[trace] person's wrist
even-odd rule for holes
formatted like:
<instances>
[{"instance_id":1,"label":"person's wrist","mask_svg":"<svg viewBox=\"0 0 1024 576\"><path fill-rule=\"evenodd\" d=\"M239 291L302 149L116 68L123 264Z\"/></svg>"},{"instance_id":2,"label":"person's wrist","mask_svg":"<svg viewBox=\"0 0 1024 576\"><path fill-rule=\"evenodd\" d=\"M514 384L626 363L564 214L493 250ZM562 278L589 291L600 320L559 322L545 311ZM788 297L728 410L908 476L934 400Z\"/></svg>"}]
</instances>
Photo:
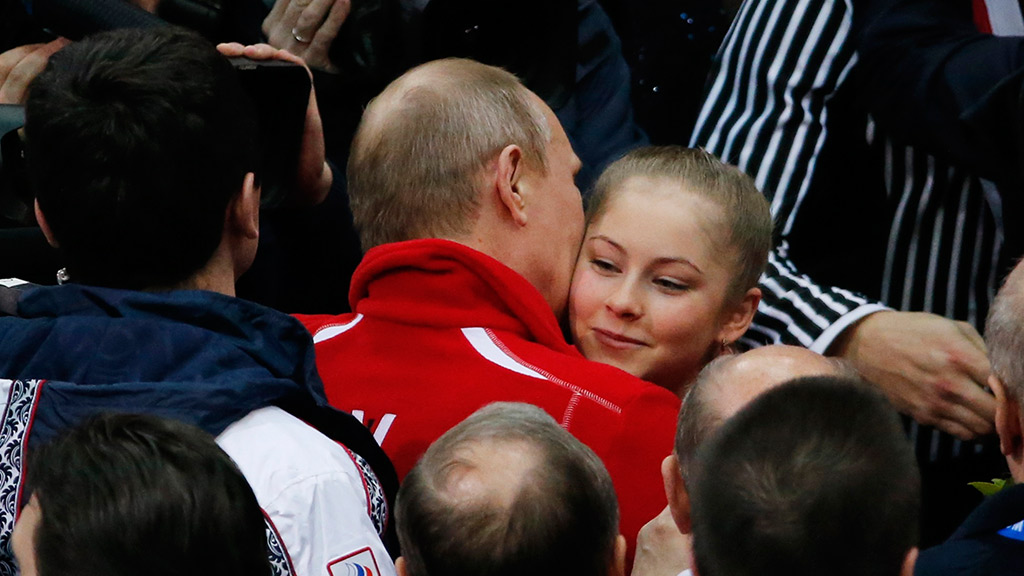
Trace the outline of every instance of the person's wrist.
<instances>
[{"instance_id":1,"label":"person's wrist","mask_svg":"<svg viewBox=\"0 0 1024 576\"><path fill-rule=\"evenodd\" d=\"M860 319L853 323L840 333L833 341L827 350L825 355L839 357L849 360L856 353L860 340L866 333L870 332L871 325L875 323L886 315L894 313L892 311L882 310L870 314Z\"/></svg>"}]
</instances>

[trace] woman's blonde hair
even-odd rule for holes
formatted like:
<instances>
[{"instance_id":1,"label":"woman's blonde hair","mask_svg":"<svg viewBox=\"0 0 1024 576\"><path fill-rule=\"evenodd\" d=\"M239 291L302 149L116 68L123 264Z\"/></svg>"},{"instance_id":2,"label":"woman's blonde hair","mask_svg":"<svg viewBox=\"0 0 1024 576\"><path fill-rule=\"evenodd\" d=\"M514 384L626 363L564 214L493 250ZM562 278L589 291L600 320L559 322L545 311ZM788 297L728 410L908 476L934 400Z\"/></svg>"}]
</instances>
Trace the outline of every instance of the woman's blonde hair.
<instances>
[{"instance_id":1,"label":"woman's blonde hair","mask_svg":"<svg viewBox=\"0 0 1024 576\"><path fill-rule=\"evenodd\" d=\"M771 250L773 226L769 204L749 176L736 167L726 164L703 149L678 146L651 146L633 150L606 168L598 180L587 202L587 224L599 219L627 180L637 177L668 181L678 184L684 193L696 194L713 202L721 208L723 217L722 223L727 227L729 246L734 249L736 274L731 283L732 297L738 297L757 284L767 265L768 254Z\"/></svg>"}]
</instances>

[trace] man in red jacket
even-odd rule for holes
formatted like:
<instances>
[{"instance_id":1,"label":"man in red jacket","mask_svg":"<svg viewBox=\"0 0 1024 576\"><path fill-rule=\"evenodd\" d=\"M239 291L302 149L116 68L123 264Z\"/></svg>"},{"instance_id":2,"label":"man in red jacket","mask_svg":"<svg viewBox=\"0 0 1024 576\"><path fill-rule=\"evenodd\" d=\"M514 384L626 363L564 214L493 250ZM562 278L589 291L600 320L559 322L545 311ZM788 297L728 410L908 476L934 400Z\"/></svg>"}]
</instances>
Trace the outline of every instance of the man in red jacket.
<instances>
[{"instance_id":1,"label":"man in red jacket","mask_svg":"<svg viewBox=\"0 0 1024 576\"><path fill-rule=\"evenodd\" d=\"M565 339L559 326L584 225L581 198L572 178L580 165L556 117L543 102L506 71L466 60L441 60L418 67L396 80L368 106L356 135L348 167L350 201L365 253L350 288L351 315L300 317L315 337L318 364L331 404L364 419L403 477L432 441L479 408L493 401L520 401L540 406L602 458L614 481L622 512L621 529L632 547L638 529L666 506L659 470L662 457L671 451L679 402L673 394L612 367L587 361Z\"/></svg>"}]
</instances>

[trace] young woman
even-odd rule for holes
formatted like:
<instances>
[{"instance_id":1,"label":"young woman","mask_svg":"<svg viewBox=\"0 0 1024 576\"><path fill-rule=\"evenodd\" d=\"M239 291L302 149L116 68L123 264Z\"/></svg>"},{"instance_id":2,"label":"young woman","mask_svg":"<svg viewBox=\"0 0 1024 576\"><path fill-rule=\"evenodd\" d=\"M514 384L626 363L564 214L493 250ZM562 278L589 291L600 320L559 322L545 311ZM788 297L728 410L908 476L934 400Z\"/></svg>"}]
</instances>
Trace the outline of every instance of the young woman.
<instances>
[{"instance_id":1,"label":"young woman","mask_svg":"<svg viewBox=\"0 0 1024 576\"><path fill-rule=\"evenodd\" d=\"M605 169L588 204L588 224L570 292L570 322L576 344L588 359L608 363L682 395L705 363L727 350L748 328L761 297L757 282L766 265L771 242L772 223L768 203L749 177L702 150L677 147L648 147L634 151Z\"/></svg>"}]
</instances>

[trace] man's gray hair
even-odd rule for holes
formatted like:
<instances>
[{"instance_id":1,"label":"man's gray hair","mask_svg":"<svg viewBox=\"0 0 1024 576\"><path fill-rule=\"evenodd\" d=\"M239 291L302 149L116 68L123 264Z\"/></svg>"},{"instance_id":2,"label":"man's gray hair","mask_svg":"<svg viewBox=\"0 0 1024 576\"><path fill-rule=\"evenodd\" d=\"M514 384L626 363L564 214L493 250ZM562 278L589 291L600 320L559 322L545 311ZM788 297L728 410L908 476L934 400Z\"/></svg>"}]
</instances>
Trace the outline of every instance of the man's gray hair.
<instances>
[{"instance_id":1,"label":"man's gray hair","mask_svg":"<svg viewBox=\"0 0 1024 576\"><path fill-rule=\"evenodd\" d=\"M1010 396L1024 407L1024 266L1018 264L1006 279L990 307L985 328L985 340L993 373L1001 380Z\"/></svg>"},{"instance_id":2,"label":"man's gray hair","mask_svg":"<svg viewBox=\"0 0 1024 576\"><path fill-rule=\"evenodd\" d=\"M540 573L565 573L596 576L606 576L613 560L618 528L618 511L616 495L609 474L598 457L539 408L519 403L494 403L476 412L434 442L402 483L396 508L398 536L410 576L517 576ZM468 498L461 494L459 480L467 472L479 470L481 463L468 456L473 447L494 454L530 454L531 460L518 479L499 474L501 486L483 486L485 496L515 486L510 503L496 497Z\"/></svg>"},{"instance_id":3,"label":"man's gray hair","mask_svg":"<svg viewBox=\"0 0 1024 576\"><path fill-rule=\"evenodd\" d=\"M544 111L536 98L511 72L465 59L444 59L421 65L397 79L369 104L355 136L347 168L349 197L354 220L364 251L381 244L420 238L449 238L468 233L479 206L482 170L508 145L521 146L525 161L536 168L546 169L546 147L552 135Z\"/></svg>"}]
</instances>

